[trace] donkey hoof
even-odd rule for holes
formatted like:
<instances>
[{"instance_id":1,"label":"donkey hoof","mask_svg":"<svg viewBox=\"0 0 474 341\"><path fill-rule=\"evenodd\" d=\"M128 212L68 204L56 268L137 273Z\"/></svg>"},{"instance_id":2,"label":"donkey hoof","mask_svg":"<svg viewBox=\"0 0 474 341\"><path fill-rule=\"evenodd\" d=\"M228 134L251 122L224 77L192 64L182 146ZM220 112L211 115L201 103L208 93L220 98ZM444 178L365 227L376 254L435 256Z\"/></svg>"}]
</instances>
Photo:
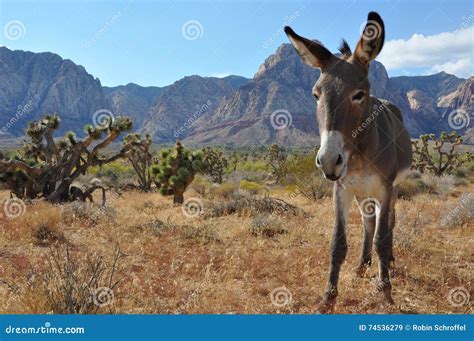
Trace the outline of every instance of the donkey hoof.
<instances>
[{"instance_id":1,"label":"donkey hoof","mask_svg":"<svg viewBox=\"0 0 474 341\"><path fill-rule=\"evenodd\" d=\"M334 310L334 306L335 308L337 294L331 293L325 293L322 300L320 302L317 311L317 313L321 314L325 314L332 313Z\"/></svg>"},{"instance_id":2,"label":"donkey hoof","mask_svg":"<svg viewBox=\"0 0 474 341\"><path fill-rule=\"evenodd\" d=\"M382 292L384 296L385 302L391 305L394 304L394 301L391 294L392 288L391 283L387 281L378 281L376 287L377 291Z\"/></svg>"},{"instance_id":3,"label":"donkey hoof","mask_svg":"<svg viewBox=\"0 0 474 341\"><path fill-rule=\"evenodd\" d=\"M354 271L355 271L355 273L358 277L363 278L365 275L370 265L369 263L362 263L356 267Z\"/></svg>"}]
</instances>

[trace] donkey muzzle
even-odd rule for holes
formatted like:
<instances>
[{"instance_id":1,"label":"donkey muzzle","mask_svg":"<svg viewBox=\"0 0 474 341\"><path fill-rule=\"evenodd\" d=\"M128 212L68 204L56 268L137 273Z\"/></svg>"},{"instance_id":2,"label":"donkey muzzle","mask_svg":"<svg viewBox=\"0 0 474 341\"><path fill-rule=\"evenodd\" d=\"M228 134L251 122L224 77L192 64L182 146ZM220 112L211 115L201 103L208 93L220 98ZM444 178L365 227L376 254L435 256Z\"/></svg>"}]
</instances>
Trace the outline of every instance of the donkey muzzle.
<instances>
[{"instance_id":1,"label":"donkey muzzle","mask_svg":"<svg viewBox=\"0 0 474 341\"><path fill-rule=\"evenodd\" d=\"M342 146L343 146L343 139L341 134L336 131L331 131L327 132L323 132L321 138L321 147L316 156L316 165L323 173L325 178L334 181L338 180L341 176L344 170L345 164Z\"/></svg>"},{"instance_id":2,"label":"donkey muzzle","mask_svg":"<svg viewBox=\"0 0 474 341\"><path fill-rule=\"evenodd\" d=\"M342 154L337 154L328 158L322 157L318 154L316 157L316 166L321 169L325 178L330 180L335 181L339 179L342 173L343 169L343 159Z\"/></svg>"}]
</instances>

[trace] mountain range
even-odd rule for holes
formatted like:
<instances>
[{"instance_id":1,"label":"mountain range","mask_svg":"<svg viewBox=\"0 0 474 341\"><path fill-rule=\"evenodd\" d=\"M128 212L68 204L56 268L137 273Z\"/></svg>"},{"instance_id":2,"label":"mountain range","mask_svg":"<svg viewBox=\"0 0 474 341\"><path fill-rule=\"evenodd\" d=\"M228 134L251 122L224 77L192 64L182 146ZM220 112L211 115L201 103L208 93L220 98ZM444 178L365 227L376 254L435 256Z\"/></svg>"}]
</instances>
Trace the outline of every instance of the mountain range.
<instances>
[{"instance_id":1,"label":"mountain range","mask_svg":"<svg viewBox=\"0 0 474 341\"><path fill-rule=\"evenodd\" d=\"M319 71L304 64L289 43L283 44L262 63L252 79L233 75L222 78L194 76L185 77L166 87L143 87L134 83L113 87L102 86L100 80L89 74L83 67L52 53L33 53L0 47L0 138L14 138L22 135L27 122L37 119L47 113L58 112L62 120L61 132L71 130L81 134L83 125L91 123L94 112L103 109L109 110L115 115L123 114L133 119L135 131L150 134L157 143L172 143L178 138L191 145L221 145L234 146L257 145L275 143L294 146L312 146L319 141L315 117L316 103L310 91L319 76ZM474 129L469 121L474 111L473 95L474 77L463 79L443 72L425 76L406 76L389 78L384 66L374 60L370 67L371 92L374 96L392 101L402 110L407 128L411 136L416 137L423 133L453 130L449 123L452 112L461 112L467 120L456 123L460 133L465 135L466 142L474 143ZM275 129L276 119L282 119L288 128Z\"/></svg>"}]
</instances>

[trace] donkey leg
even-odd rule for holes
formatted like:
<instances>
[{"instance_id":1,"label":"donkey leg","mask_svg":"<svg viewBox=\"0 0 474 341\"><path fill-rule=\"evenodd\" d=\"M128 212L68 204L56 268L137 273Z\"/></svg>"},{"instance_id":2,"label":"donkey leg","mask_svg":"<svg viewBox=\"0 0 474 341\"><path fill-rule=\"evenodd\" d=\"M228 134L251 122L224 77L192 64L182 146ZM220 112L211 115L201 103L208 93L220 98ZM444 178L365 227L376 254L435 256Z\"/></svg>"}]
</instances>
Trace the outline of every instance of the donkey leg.
<instances>
[{"instance_id":1,"label":"donkey leg","mask_svg":"<svg viewBox=\"0 0 474 341\"><path fill-rule=\"evenodd\" d=\"M337 287L340 269L343 262L347 254L346 225L351 202L353 198L353 195L347 191L339 184L335 183L334 187L333 196L335 207L335 223L331 246L331 253L329 277L327 287L320 304L319 311L323 313L330 311L334 308L338 292Z\"/></svg>"},{"instance_id":2,"label":"donkey leg","mask_svg":"<svg viewBox=\"0 0 474 341\"><path fill-rule=\"evenodd\" d=\"M357 199L362 216L364 228L363 244L361 256L359 264L356 269L356 273L359 277L363 277L367 269L371 264L371 256L372 250L373 240L375 229L376 220L375 215L368 216L364 212L364 207L361 207L363 198L357 197ZM372 201L368 204L373 207L375 213L375 201Z\"/></svg>"},{"instance_id":3,"label":"donkey leg","mask_svg":"<svg viewBox=\"0 0 474 341\"><path fill-rule=\"evenodd\" d=\"M390 261L390 257L392 257L392 252L393 236L392 229L390 225L390 209L393 189L392 186L387 186L383 199L381 200L379 213L376 218L376 229L374 242L379 261L379 276L377 284L377 290L384 292L385 300L392 305L394 303L391 295L391 286L389 270Z\"/></svg>"},{"instance_id":4,"label":"donkey leg","mask_svg":"<svg viewBox=\"0 0 474 341\"><path fill-rule=\"evenodd\" d=\"M390 214L389 221L390 227L392 231L392 239L393 237L393 231L395 227L396 217L396 213L395 206L398 196L398 188L394 187L392 192L392 196L390 206L390 211L389 216ZM392 251L390 257L390 263L395 263L395 258L393 254L393 242L392 244Z\"/></svg>"}]
</instances>

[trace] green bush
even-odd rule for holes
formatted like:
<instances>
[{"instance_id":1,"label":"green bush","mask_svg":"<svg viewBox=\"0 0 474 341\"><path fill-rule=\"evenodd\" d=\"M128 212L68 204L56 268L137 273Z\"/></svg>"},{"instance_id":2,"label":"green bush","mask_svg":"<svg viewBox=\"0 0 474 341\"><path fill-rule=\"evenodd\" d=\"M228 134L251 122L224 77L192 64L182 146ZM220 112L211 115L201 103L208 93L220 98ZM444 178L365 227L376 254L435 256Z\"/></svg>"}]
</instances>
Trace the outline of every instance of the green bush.
<instances>
[{"instance_id":1,"label":"green bush","mask_svg":"<svg viewBox=\"0 0 474 341\"><path fill-rule=\"evenodd\" d=\"M254 195L257 194L261 194L265 192L266 191L265 187L255 182L250 181L246 180L241 180L239 185L240 189L246 191L250 194Z\"/></svg>"},{"instance_id":2,"label":"green bush","mask_svg":"<svg viewBox=\"0 0 474 341\"><path fill-rule=\"evenodd\" d=\"M236 170L246 171L257 172L266 172L266 173L270 172L270 169L268 165L265 161L261 160L257 160L253 161L248 161L240 162L237 166Z\"/></svg>"},{"instance_id":3,"label":"green bush","mask_svg":"<svg viewBox=\"0 0 474 341\"><path fill-rule=\"evenodd\" d=\"M191 188L197 193L201 196L203 197L210 192L212 185L210 181L202 177L198 176L197 175L191 185Z\"/></svg>"},{"instance_id":4,"label":"green bush","mask_svg":"<svg viewBox=\"0 0 474 341\"><path fill-rule=\"evenodd\" d=\"M234 183L224 183L216 186L212 186L209 192L210 197L213 199L230 199L234 197L237 193L238 191L238 185Z\"/></svg>"},{"instance_id":5,"label":"green bush","mask_svg":"<svg viewBox=\"0 0 474 341\"><path fill-rule=\"evenodd\" d=\"M398 197L405 199L409 199L419 194L432 194L437 192L436 188L431 184L426 183L420 178L409 178L402 182L398 186Z\"/></svg>"},{"instance_id":6,"label":"green bush","mask_svg":"<svg viewBox=\"0 0 474 341\"><path fill-rule=\"evenodd\" d=\"M88 173L96 176L97 177L107 177L113 180L118 180L116 181L121 182L130 181L128 180L135 177L133 169L124 161L119 160L106 164L101 167L95 166L90 167Z\"/></svg>"}]
</instances>

